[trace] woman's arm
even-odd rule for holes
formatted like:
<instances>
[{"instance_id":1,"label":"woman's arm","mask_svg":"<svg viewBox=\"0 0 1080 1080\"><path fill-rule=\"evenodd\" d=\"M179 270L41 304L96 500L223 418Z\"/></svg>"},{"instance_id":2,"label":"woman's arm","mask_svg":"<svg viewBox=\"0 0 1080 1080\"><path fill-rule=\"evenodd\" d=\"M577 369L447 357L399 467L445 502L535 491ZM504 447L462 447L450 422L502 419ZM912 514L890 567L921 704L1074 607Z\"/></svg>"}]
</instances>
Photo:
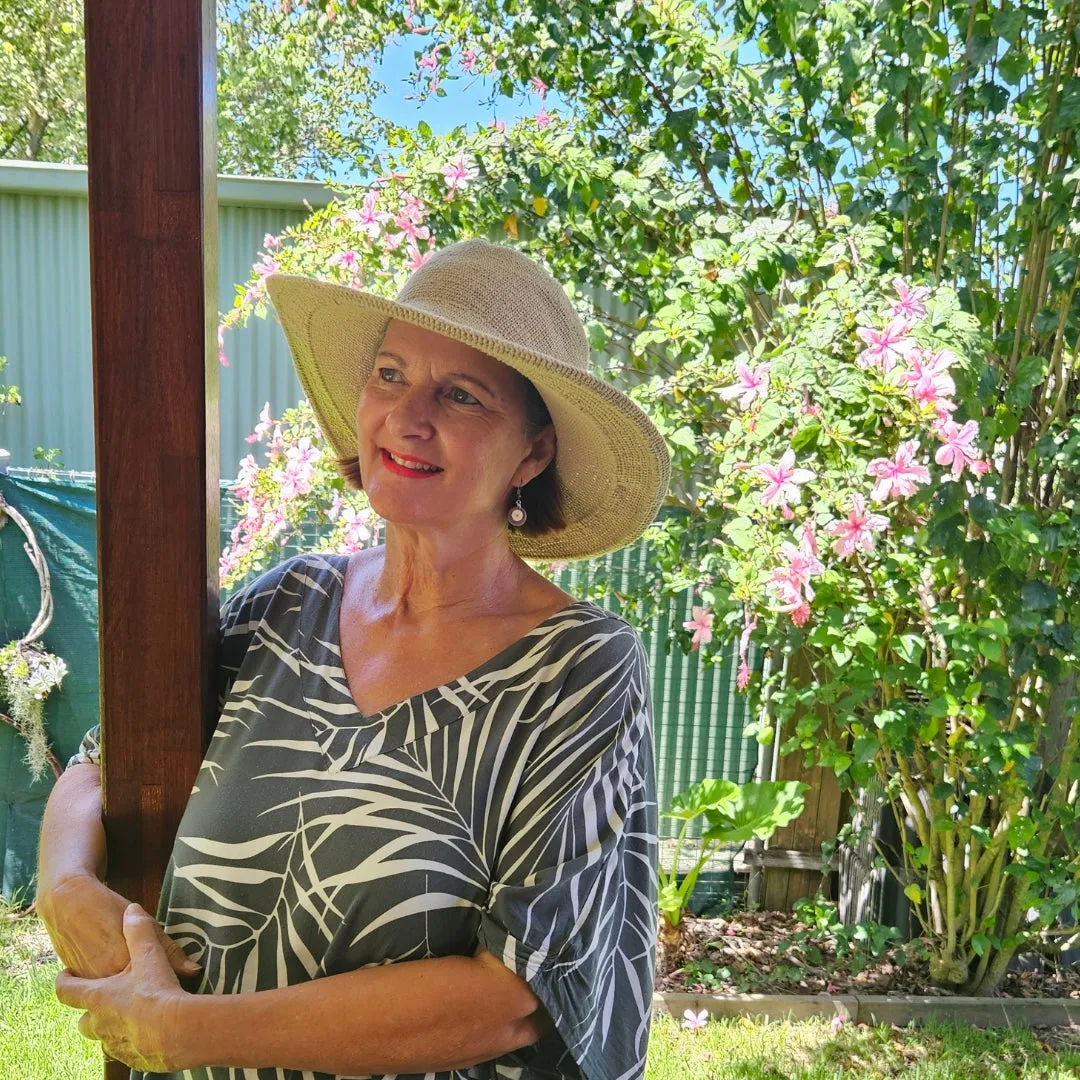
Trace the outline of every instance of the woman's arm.
<instances>
[{"instance_id":1,"label":"woman's arm","mask_svg":"<svg viewBox=\"0 0 1080 1080\"><path fill-rule=\"evenodd\" d=\"M101 771L97 764L82 762L69 766L55 784L47 802L40 833L36 899L36 907L61 962L74 975L90 979L103 979L122 971L130 961L122 927L124 910L130 902L105 884L107 865L106 835L102 819ZM198 967L188 961L180 945L166 936L155 921L158 938L173 970L181 975L192 976Z\"/></svg>"},{"instance_id":2,"label":"woman's arm","mask_svg":"<svg viewBox=\"0 0 1080 1080\"><path fill-rule=\"evenodd\" d=\"M40 832L37 879L37 898L39 910L47 909L50 897L57 888L72 878L87 877L104 880L106 873L106 836L101 816L101 774L98 765L81 763L70 766L58 779L49 796L44 813Z\"/></svg>"},{"instance_id":3,"label":"woman's arm","mask_svg":"<svg viewBox=\"0 0 1080 1080\"><path fill-rule=\"evenodd\" d=\"M196 994L179 997L173 1016L173 1060L180 1070L216 1066L238 1068L275 1067L346 1075L420 1073L464 1068L490 1060L537 1041L550 1028L550 1019L527 983L484 949L469 957L441 957L366 968L275 990L230 994Z\"/></svg>"}]
</instances>

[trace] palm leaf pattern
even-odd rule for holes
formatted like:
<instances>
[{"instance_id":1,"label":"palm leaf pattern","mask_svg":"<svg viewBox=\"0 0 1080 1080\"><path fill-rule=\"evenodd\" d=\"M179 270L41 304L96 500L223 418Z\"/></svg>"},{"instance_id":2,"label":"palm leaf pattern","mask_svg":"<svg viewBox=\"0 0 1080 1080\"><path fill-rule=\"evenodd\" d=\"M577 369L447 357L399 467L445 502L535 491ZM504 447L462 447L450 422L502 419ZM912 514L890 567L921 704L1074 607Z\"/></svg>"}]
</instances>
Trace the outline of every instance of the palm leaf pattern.
<instances>
[{"instance_id":1,"label":"palm leaf pattern","mask_svg":"<svg viewBox=\"0 0 1080 1080\"><path fill-rule=\"evenodd\" d=\"M367 967L449 955L473 955L478 941L530 984L557 1028L534 1045L469 1068L426 1074L428 1080L628 1080L643 1077L651 1014L657 921L657 813L648 668L640 638L630 624L589 601L576 601L468 674L366 717L354 705L342 667L337 626L347 556L324 553L297 555L266 571L232 596L221 608L220 718L181 822L164 881L157 918L204 970L199 992L223 994L272 989ZM169 1075L176 1080L353 1080L269 1066L257 1069L214 1067ZM70 761L100 761L99 728L94 727Z\"/></svg>"}]
</instances>

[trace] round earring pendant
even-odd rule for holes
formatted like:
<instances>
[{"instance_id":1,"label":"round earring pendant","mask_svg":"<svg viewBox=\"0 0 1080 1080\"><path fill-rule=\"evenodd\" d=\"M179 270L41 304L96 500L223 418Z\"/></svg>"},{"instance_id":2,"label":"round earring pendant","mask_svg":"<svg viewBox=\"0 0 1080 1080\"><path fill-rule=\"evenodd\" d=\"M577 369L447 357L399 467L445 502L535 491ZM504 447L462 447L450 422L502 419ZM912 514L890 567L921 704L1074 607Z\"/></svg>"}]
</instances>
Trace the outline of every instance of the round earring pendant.
<instances>
[{"instance_id":1,"label":"round earring pendant","mask_svg":"<svg viewBox=\"0 0 1080 1080\"><path fill-rule=\"evenodd\" d=\"M508 513L508 518L509 522L512 526L519 527L523 525L527 519L526 511L519 505L511 508Z\"/></svg>"}]
</instances>

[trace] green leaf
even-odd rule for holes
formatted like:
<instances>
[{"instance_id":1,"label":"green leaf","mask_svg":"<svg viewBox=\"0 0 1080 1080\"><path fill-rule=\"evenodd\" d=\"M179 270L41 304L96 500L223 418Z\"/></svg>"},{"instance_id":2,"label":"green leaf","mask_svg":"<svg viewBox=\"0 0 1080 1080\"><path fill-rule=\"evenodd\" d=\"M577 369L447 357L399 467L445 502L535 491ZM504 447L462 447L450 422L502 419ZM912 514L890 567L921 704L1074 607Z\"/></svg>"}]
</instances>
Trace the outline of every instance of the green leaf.
<instances>
[{"instance_id":1,"label":"green leaf","mask_svg":"<svg viewBox=\"0 0 1080 1080\"><path fill-rule=\"evenodd\" d=\"M979 956L983 956L991 945L991 940L987 935L979 933L974 935L971 939L971 946L973 951Z\"/></svg>"},{"instance_id":2,"label":"green leaf","mask_svg":"<svg viewBox=\"0 0 1080 1080\"><path fill-rule=\"evenodd\" d=\"M986 638L979 639L979 651L989 661L995 663L1001 663L1004 658L1004 652L1002 643L996 639Z\"/></svg>"},{"instance_id":3,"label":"green leaf","mask_svg":"<svg viewBox=\"0 0 1080 1080\"><path fill-rule=\"evenodd\" d=\"M785 782L752 782L739 786L736 796L719 807L704 810L709 827L703 839L728 844L745 842L755 837L763 840L771 838L776 829L786 825L801 814L804 808L804 794L810 786L802 782L789 781Z\"/></svg>"},{"instance_id":4,"label":"green leaf","mask_svg":"<svg viewBox=\"0 0 1080 1080\"><path fill-rule=\"evenodd\" d=\"M729 802L735 798L739 789L737 785L731 781L723 779L705 779L693 785L686 791L674 797L668 809L661 816L685 820L690 820L702 814L706 809L719 807Z\"/></svg>"},{"instance_id":5,"label":"green leaf","mask_svg":"<svg viewBox=\"0 0 1080 1080\"><path fill-rule=\"evenodd\" d=\"M673 91L672 98L673 102L677 102L693 91L700 84L702 77L700 70L693 70L685 73L676 83Z\"/></svg>"},{"instance_id":6,"label":"green leaf","mask_svg":"<svg viewBox=\"0 0 1080 1080\"><path fill-rule=\"evenodd\" d=\"M1056 607L1058 600L1058 593L1056 589L1046 583L1036 580L1029 580L1021 587L1021 599L1025 610L1044 610Z\"/></svg>"},{"instance_id":7,"label":"green leaf","mask_svg":"<svg viewBox=\"0 0 1080 1080\"><path fill-rule=\"evenodd\" d=\"M904 890L904 895L915 904L921 904L923 897L923 892L919 885L913 883L906 886Z\"/></svg>"},{"instance_id":8,"label":"green leaf","mask_svg":"<svg viewBox=\"0 0 1080 1080\"><path fill-rule=\"evenodd\" d=\"M664 165L667 159L665 153L653 151L644 155L638 165L637 174L639 178L648 178L656 174Z\"/></svg>"},{"instance_id":9,"label":"green leaf","mask_svg":"<svg viewBox=\"0 0 1080 1080\"><path fill-rule=\"evenodd\" d=\"M668 441L675 446L681 447L691 452L696 452L697 448L696 436L692 428L685 426L678 429L668 436Z\"/></svg>"},{"instance_id":10,"label":"green leaf","mask_svg":"<svg viewBox=\"0 0 1080 1080\"><path fill-rule=\"evenodd\" d=\"M752 522L749 518L741 516L735 518L723 526L722 533L727 536L733 545L743 551L751 550L757 546L757 542Z\"/></svg>"}]
</instances>

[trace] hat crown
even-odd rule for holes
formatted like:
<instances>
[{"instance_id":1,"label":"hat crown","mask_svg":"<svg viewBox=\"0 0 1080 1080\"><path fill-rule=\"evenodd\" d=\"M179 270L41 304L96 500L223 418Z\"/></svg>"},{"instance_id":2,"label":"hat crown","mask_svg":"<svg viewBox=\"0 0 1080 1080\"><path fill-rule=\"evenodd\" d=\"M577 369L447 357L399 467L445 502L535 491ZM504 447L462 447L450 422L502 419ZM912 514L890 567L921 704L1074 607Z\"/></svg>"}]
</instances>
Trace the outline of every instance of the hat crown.
<instances>
[{"instance_id":1,"label":"hat crown","mask_svg":"<svg viewBox=\"0 0 1080 1080\"><path fill-rule=\"evenodd\" d=\"M546 356L584 371L589 371L589 346L582 320L562 287L541 265L519 251L481 239L469 239L439 250L411 274L397 296L397 303L468 327L479 333Z\"/></svg>"}]
</instances>

